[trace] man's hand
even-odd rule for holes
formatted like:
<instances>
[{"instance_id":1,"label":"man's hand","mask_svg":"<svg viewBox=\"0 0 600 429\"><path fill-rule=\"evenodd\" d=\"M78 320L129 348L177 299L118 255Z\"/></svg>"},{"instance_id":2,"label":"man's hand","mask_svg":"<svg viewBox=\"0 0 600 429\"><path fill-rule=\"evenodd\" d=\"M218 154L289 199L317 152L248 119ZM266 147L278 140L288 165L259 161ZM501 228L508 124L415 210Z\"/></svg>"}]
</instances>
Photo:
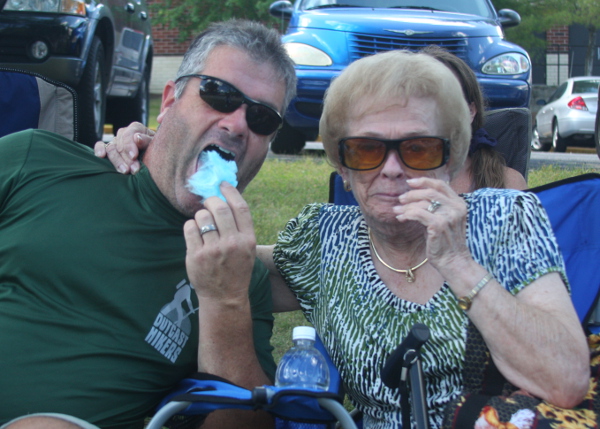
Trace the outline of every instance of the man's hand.
<instances>
[{"instance_id":1,"label":"man's hand","mask_svg":"<svg viewBox=\"0 0 600 429\"><path fill-rule=\"evenodd\" d=\"M107 157L119 172L123 174L135 174L139 171L140 165L138 158L140 152L146 149L154 136L155 132L149 129L141 123L135 122L126 127L119 129L113 141L107 144L101 141L97 142L94 147L95 155L101 158Z\"/></svg>"},{"instance_id":2,"label":"man's hand","mask_svg":"<svg viewBox=\"0 0 600 429\"><path fill-rule=\"evenodd\" d=\"M194 219L187 222L184 227L184 231L187 247L186 264L189 278L199 298L213 300L224 303L232 300L246 302L248 298L248 287L256 255L256 242L249 207L237 190L224 181L221 185L221 190L228 202L216 197L208 198L204 203L205 209L198 211ZM211 230L204 232L203 228Z\"/></svg>"}]
</instances>

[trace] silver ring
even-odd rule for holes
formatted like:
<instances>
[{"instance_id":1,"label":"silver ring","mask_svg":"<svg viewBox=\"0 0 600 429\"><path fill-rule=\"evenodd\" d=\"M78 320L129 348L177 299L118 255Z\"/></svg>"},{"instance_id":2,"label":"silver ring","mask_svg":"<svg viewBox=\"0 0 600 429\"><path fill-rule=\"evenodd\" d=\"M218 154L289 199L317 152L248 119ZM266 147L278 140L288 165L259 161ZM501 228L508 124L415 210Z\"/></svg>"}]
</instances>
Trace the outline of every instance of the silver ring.
<instances>
[{"instance_id":1,"label":"silver ring","mask_svg":"<svg viewBox=\"0 0 600 429\"><path fill-rule=\"evenodd\" d=\"M108 146L110 146L111 143L105 143L105 150L107 150Z\"/></svg>"},{"instance_id":2,"label":"silver ring","mask_svg":"<svg viewBox=\"0 0 600 429\"><path fill-rule=\"evenodd\" d=\"M201 236L211 231L218 231L217 227L213 224L209 224L209 225L202 226L200 229L200 234Z\"/></svg>"},{"instance_id":3,"label":"silver ring","mask_svg":"<svg viewBox=\"0 0 600 429\"><path fill-rule=\"evenodd\" d=\"M427 209L428 212L433 213L442 206L440 202L435 200L431 200L431 203Z\"/></svg>"}]
</instances>

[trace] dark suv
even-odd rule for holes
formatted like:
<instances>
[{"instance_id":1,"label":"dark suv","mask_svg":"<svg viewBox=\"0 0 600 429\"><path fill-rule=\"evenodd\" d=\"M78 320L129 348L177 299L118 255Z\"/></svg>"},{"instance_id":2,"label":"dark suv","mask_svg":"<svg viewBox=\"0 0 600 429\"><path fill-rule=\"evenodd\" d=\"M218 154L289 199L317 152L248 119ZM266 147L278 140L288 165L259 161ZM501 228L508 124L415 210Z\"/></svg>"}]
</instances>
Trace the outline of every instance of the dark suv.
<instances>
[{"instance_id":1,"label":"dark suv","mask_svg":"<svg viewBox=\"0 0 600 429\"><path fill-rule=\"evenodd\" d=\"M150 21L145 0L23 0L0 0L0 67L32 71L76 88L78 100L79 141L90 146L102 138L105 121L113 124L114 131L136 120L147 125L149 104L149 87L153 50Z\"/></svg>"}]
</instances>

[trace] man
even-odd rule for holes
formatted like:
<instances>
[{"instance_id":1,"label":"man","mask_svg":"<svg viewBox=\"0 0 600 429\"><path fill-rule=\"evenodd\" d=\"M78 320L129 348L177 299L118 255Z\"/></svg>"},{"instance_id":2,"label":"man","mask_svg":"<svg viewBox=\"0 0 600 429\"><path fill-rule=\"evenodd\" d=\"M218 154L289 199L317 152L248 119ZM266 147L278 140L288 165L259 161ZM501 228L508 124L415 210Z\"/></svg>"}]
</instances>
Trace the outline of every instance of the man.
<instances>
[{"instance_id":1,"label":"man","mask_svg":"<svg viewBox=\"0 0 600 429\"><path fill-rule=\"evenodd\" d=\"M249 388L271 382L275 368L269 344L272 325L270 288L266 269L255 261L255 240L247 205L239 194L259 171L282 115L296 88L293 64L281 46L278 34L254 22L231 21L211 26L194 41L185 56L176 80L166 83L159 118L160 128L143 156L139 175L129 176L118 175L107 161L95 157L88 149L50 133L29 130L0 139L0 343L3 375L0 379L0 424L31 413L60 413L56 416L29 416L7 426L11 428L40 427L89 427L83 420L100 427L121 428L143 427L143 420L176 382L196 371L213 373ZM202 153L208 148L225 154L236 163L238 186L221 185L221 191L227 202L216 197L205 199L188 191L187 181L202 165ZM266 414L247 412L222 412L209 415L205 427L240 427L242 421L260 428L272 423Z\"/></svg>"}]
</instances>

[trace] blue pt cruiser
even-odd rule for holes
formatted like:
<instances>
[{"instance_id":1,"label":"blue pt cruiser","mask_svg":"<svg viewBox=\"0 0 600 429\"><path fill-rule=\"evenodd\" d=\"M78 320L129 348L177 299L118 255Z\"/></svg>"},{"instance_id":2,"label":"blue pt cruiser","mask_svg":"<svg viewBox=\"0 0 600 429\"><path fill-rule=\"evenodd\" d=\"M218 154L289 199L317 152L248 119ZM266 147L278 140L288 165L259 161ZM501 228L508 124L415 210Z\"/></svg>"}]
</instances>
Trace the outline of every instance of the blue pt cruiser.
<instances>
[{"instance_id":1,"label":"blue pt cruiser","mask_svg":"<svg viewBox=\"0 0 600 429\"><path fill-rule=\"evenodd\" d=\"M531 61L524 48L504 40L503 28L520 24L520 16L515 11L504 9L496 12L490 0L298 0L293 4L286 0L281 0L271 4L270 13L284 22L289 21L287 31L283 38L284 45L295 62L298 80L297 95L288 108L283 126L270 146L274 153L297 153L304 147L306 140L316 140L324 93L332 79L354 60L379 52L396 49L418 50L427 45L439 45L463 59L475 72L490 108L529 107L531 87Z\"/></svg>"}]
</instances>

